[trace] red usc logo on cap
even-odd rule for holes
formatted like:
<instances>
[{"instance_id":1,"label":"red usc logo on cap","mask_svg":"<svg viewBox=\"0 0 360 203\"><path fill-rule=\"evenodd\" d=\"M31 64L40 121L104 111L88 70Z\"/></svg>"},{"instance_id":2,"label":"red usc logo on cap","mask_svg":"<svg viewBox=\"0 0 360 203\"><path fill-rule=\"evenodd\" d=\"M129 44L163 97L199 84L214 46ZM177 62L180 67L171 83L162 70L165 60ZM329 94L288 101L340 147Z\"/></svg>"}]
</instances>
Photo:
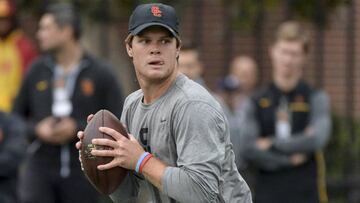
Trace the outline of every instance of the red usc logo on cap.
<instances>
[{"instance_id":1,"label":"red usc logo on cap","mask_svg":"<svg viewBox=\"0 0 360 203\"><path fill-rule=\"evenodd\" d=\"M162 16L162 12L158 6L152 6L151 9L152 14L157 17L161 17Z\"/></svg>"}]
</instances>

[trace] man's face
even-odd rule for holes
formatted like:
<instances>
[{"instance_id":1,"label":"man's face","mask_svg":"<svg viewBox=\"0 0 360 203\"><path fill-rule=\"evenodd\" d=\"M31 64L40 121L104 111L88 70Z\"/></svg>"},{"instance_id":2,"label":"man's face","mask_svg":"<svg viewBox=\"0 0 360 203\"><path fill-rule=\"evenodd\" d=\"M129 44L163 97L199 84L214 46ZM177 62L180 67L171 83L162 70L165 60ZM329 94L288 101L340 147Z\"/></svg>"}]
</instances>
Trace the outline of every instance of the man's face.
<instances>
[{"instance_id":1,"label":"man's face","mask_svg":"<svg viewBox=\"0 0 360 203\"><path fill-rule=\"evenodd\" d=\"M249 92L253 91L256 85L257 81L257 66L253 60L249 58L240 58L242 59L237 59L232 65L231 70L231 74L232 74L237 77L237 78L240 82L242 89Z\"/></svg>"},{"instance_id":2,"label":"man's face","mask_svg":"<svg viewBox=\"0 0 360 203\"><path fill-rule=\"evenodd\" d=\"M300 78L302 73L302 68L304 64L306 56L303 46L302 41L290 41L280 40L274 44L270 51L270 56L271 56L274 74L274 77L280 78L283 80L296 80Z\"/></svg>"},{"instance_id":3,"label":"man's face","mask_svg":"<svg viewBox=\"0 0 360 203\"><path fill-rule=\"evenodd\" d=\"M66 36L64 28L59 27L59 26L55 21L54 17L50 14L45 14L41 19L39 23L39 29L37 33L37 37L39 41L39 45L42 50L45 51L55 51L59 49L64 43L66 39L65 34Z\"/></svg>"},{"instance_id":4,"label":"man's face","mask_svg":"<svg viewBox=\"0 0 360 203\"><path fill-rule=\"evenodd\" d=\"M187 50L185 51L180 51L179 62L179 71L183 73L191 79L196 79L200 77L202 73L202 66L198 58L198 53L194 50Z\"/></svg>"},{"instance_id":5,"label":"man's face","mask_svg":"<svg viewBox=\"0 0 360 203\"><path fill-rule=\"evenodd\" d=\"M160 82L166 79L176 71L176 60L179 50L176 45L176 40L167 29L159 26L152 26L147 28L138 35L134 36L132 41L131 46L127 44L127 49L129 56L133 58L133 61L135 68L136 73L139 80L143 80L155 82Z\"/></svg>"}]
</instances>

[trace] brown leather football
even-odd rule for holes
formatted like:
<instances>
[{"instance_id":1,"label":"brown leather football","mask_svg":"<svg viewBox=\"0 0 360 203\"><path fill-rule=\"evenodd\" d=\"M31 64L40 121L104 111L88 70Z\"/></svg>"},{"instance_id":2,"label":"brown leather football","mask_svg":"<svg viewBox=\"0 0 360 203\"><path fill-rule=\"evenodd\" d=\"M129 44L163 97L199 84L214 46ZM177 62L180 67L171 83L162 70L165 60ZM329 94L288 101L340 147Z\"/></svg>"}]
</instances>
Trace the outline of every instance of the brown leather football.
<instances>
[{"instance_id":1,"label":"brown leather football","mask_svg":"<svg viewBox=\"0 0 360 203\"><path fill-rule=\"evenodd\" d=\"M98 170L96 166L105 164L111 162L113 158L111 157L96 157L91 154L91 150L95 148L98 149L105 149L110 147L98 146L92 145L92 139L97 138L104 138L114 140L111 136L105 134L99 131L99 127L108 127L113 129L119 132L128 138L128 135L126 130L116 116L107 110L99 110L87 125L84 131L84 137L82 141L81 156L82 163L84 170L85 175L93 186L100 192L104 194L112 194L121 183L127 175L127 169L116 167L111 169L105 170Z\"/></svg>"}]
</instances>

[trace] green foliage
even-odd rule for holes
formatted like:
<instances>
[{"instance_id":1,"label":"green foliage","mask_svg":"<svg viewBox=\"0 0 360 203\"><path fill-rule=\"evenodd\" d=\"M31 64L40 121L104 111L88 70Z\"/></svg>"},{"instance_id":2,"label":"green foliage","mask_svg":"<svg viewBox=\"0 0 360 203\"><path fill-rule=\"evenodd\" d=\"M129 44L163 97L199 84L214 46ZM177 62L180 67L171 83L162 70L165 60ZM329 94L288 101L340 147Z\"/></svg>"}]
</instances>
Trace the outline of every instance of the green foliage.
<instances>
[{"instance_id":1,"label":"green foliage","mask_svg":"<svg viewBox=\"0 0 360 203\"><path fill-rule=\"evenodd\" d=\"M360 120L351 120L344 117L333 115L333 129L332 136L326 151L326 157L328 161L328 176L335 178L340 178L349 173L347 172L353 172L360 171L359 162L360 164L360 156L359 158L360 150ZM351 128L355 129L351 132Z\"/></svg>"},{"instance_id":2,"label":"green foliage","mask_svg":"<svg viewBox=\"0 0 360 203\"><path fill-rule=\"evenodd\" d=\"M356 175L358 175L360 168L359 164L360 162L360 136L360 120L352 120L342 116L333 115L333 129L331 138L329 143L325 151L325 157L327 169L327 178L331 183L338 183L332 186L344 185ZM346 198L346 187L341 187L343 188L333 189L330 195L332 200L339 199L335 202L344 202ZM352 133L351 128L354 128L353 132Z\"/></svg>"},{"instance_id":3,"label":"green foliage","mask_svg":"<svg viewBox=\"0 0 360 203\"><path fill-rule=\"evenodd\" d=\"M348 0L318 0L314 1L310 0L290 0L288 4L290 11L294 12L297 16L305 19L308 20L312 21L321 26L325 25L328 16L339 6L348 3Z\"/></svg>"},{"instance_id":4,"label":"green foliage","mask_svg":"<svg viewBox=\"0 0 360 203\"><path fill-rule=\"evenodd\" d=\"M159 2L173 4L178 1L170 0L89 0L29 0L21 0L17 2L20 10L25 12L30 13L35 16L40 16L48 4L62 2L66 2L71 3L80 11L82 15L96 21L104 23L111 22L120 18L128 18L131 12L135 7L137 5L142 3Z\"/></svg>"},{"instance_id":5,"label":"green foliage","mask_svg":"<svg viewBox=\"0 0 360 203\"><path fill-rule=\"evenodd\" d=\"M222 0L228 12L230 19L232 19L232 27L237 29L241 28L247 30L251 30L260 19L262 14L265 12L271 12L276 6L280 4L280 0Z\"/></svg>"},{"instance_id":6,"label":"green foliage","mask_svg":"<svg viewBox=\"0 0 360 203\"><path fill-rule=\"evenodd\" d=\"M92 1L84 0L22 0L17 3L21 11L24 11L38 17L41 15L48 5L54 3L65 2L73 4L75 8L81 12L81 15L88 17L96 21L105 22L109 22L111 21L120 14L128 15L134 4L134 1L128 0L90 0Z\"/></svg>"},{"instance_id":7,"label":"green foliage","mask_svg":"<svg viewBox=\"0 0 360 203\"><path fill-rule=\"evenodd\" d=\"M258 22L264 20L264 13L270 14L276 11L275 9L283 6L287 9L288 17L293 17L302 19L308 21L313 22L321 26L325 25L327 17L338 7L347 3L350 0L282 0L222 0L222 1L228 10L232 20L232 24L234 28L241 28L249 30L255 27Z\"/></svg>"}]
</instances>

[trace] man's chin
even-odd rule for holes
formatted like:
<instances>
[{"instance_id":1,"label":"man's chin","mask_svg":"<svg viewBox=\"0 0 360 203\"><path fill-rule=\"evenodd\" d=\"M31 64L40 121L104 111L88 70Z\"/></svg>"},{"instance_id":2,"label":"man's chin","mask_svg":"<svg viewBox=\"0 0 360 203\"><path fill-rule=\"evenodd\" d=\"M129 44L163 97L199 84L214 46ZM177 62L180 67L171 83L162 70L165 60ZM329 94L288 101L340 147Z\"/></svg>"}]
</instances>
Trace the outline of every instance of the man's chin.
<instances>
[{"instance_id":1,"label":"man's chin","mask_svg":"<svg viewBox=\"0 0 360 203\"><path fill-rule=\"evenodd\" d=\"M166 79L168 77L161 75L156 75L148 77L148 81L151 81L153 83L160 83Z\"/></svg>"},{"instance_id":2,"label":"man's chin","mask_svg":"<svg viewBox=\"0 0 360 203\"><path fill-rule=\"evenodd\" d=\"M143 77L146 79L146 80L152 83L160 83L167 79L170 76L162 73L151 73L153 74L149 74Z\"/></svg>"}]
</instances>

